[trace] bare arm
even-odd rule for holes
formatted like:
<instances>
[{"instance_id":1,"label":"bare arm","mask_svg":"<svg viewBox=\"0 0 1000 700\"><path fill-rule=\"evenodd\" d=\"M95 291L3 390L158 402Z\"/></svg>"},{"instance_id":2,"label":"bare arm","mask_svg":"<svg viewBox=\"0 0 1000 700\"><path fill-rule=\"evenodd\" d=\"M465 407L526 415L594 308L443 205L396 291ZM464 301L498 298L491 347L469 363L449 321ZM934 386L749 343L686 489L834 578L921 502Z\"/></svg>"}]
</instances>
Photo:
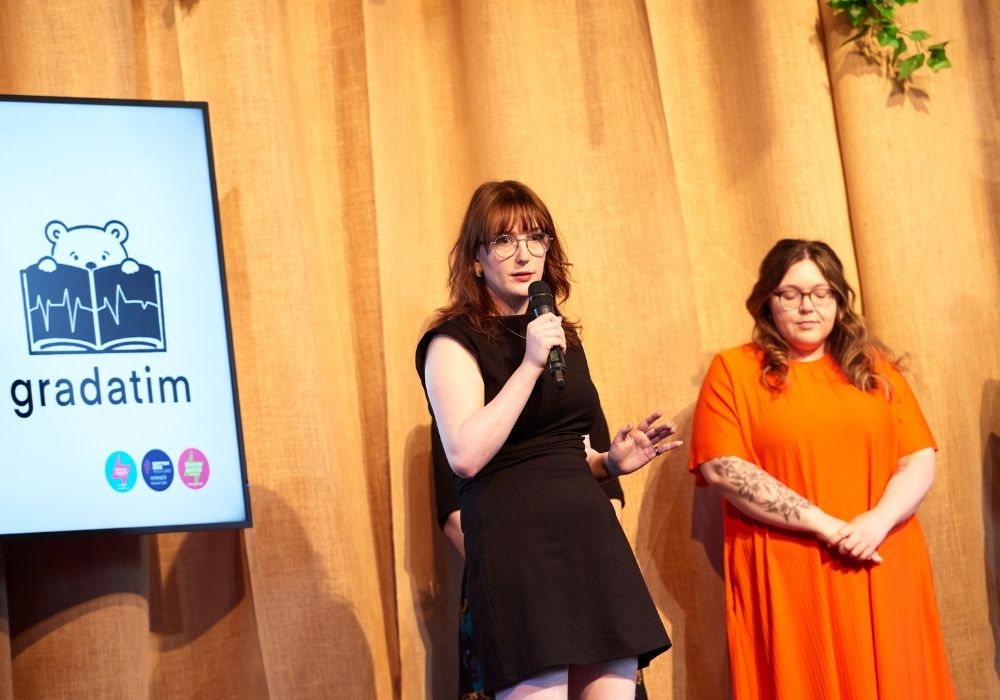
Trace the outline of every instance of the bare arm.
<instances>
[{"instance_id":1,"label":"bare arm","mask_svg":"<svg viewBox=\"0 0 1000 700\"><path fill-rule=\"evenodd\" d=\"M584 439L587 462L591 472L598 481L605 481L616 477L608 469L607 464L608 452L598 452L591 447L589 435L583 435ZM612 500L613 503L617 502Z\"/></svg>"},{"instance_id":2,"label":"bare arm","mask_svg":"<svg viewBox=\"0 0 1000 700\"><path fill-rule=\"evenodd\" d=\"M545 364L549 349L557 345L565 349L565 337L561 325L550 320L557 317L545 313L528 324L525 356L522 362L496 396L486 405L483 379L472 354L455 339L442 335L437 336L429 343L425 366L425 385L448 462L455 473L464 478L472 478L490 461L504 443L526 403Z\"/></svg>"},{"instance_id":3,"label":"bare arm","mask_svg":"<svg viewBox=\"0 0 1000 700\"><path fill-rule=\"evenodd\" d=\"M914 514L928 492L934 480L935 466L935 451L931 448L926 448L900 458L897 464L897 470L888 482L876 508L892 521L893 527Z\"/></svg>"},{"instance_id":4,"label":"bare arm","mask_svg":"<svg viewBox=\"0 0 1000 700\"><path fill-rule=\"evenodd\" d=\"M764 523L790 530L812 533L824 542L828 542L845 522L828 514L753 463L731 456L724 456L702 463L699 468L706 480L713 486L734 506L745 514Z\"/></svg>"},{"instance_id":5,"label":"bare arm","mask_svg":"<svg viewBox=\"0 0 1000 700\"><path fill-rule=\"evenodd\" d=\"M443 532L459 553L464 558L465 554L464 547L464 534L461 525L460 510L450 512L442 527Z\"/></svg>"},{"instance_id":6,"label":"bare arm","mask_svg":"<svg viewBox=\"0 0 1000 700\"><path fill-rule=\"evenodd\" d=\"M935 454L933 448L926 448L900 458L895 472L889 480L879 501L873 509L857 516L839 530L831 543L837 546L841 553L863 559L867 553L877 548L894 527L913 515L934 482Z\"/></svg>"}]
</instances>

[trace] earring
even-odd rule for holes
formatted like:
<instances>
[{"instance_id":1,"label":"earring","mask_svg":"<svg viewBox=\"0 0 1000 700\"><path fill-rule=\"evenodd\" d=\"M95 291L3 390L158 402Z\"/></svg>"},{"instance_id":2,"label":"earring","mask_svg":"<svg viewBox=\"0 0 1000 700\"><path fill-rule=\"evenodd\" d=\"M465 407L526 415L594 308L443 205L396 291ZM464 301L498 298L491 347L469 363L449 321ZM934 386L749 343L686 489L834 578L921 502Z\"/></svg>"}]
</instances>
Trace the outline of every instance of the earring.
<instances>
[{"instance_id":1,"label":"earring","mask_svg":"<svg viewBox=\"0 0 1000 700\"><path fill-rule=\"evenodd\" d=\"M475 277L477 278L481 278L483 273L482 274L482 269L476 265L475 270Z\"/></svg>"}]
</instances>

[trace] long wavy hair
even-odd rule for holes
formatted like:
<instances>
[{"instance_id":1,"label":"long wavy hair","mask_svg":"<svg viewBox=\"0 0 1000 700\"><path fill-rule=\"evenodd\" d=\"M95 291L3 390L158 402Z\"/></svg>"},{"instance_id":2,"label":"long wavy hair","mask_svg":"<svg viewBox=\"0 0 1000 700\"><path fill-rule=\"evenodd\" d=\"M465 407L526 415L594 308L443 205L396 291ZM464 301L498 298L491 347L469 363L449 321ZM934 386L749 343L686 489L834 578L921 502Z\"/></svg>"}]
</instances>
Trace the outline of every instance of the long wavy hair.
<instances>
[{"instance_id":1,"label":"long wavy hair","mask_svg":"<svg viewBox=\"0 0 1000 700\"><path fill-rule=\"evenodd\" d=\"M895 357L890 349L871 334L862 316L854 310L856 294L845 278L842 263L830 246L823 242L799 239L783 239L776 243L761 262L758 279L746 302L746 308L754 318L753 341L762 353L761 383L775 393L782 391L788 383L789 345L781 335L772 317L770 300L790 267L801 260L813 260L833 291L837 302L837 312L833 328L826 340L825 351L836 361L850 383L862 391L882 390L888 398L892 390L889 380L877 370L878 362L887 362L899 369L902 358Z\"/></svg>"},{"instance_id":2,"label":"long wavy hair","mask_svg":"<svg viewBox=\"0 0 1000 700\"><path fill-rule=\"evenodd\" d=\"M515 180L485 182L472 194L458 237L449 255L449 277L450 299L447 305L437 310L434 325L452 318L462 317L477 330L495 341L500 331L495 319L500 313L486 287L485 278L476 276L475 265L479 252L499 235L519 226L522 231L539 230L551 236L551 243L546 255L542 279L551 286L556 308L569 297L571 288L569 271L570 267L550 213L540 198L527 186ZM579 345L580 324L564 318L563 322L568 346Z\"/></svg>"}]
</instances>

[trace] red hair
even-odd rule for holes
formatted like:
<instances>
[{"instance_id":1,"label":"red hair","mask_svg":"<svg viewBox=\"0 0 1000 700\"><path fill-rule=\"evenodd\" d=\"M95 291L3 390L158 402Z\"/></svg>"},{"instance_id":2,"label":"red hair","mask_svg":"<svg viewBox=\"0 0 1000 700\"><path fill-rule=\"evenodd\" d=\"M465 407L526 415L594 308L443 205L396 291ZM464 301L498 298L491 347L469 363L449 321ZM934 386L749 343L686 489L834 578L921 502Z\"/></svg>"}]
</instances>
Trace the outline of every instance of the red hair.
<instances>
[{"instance_id":1,"label":"red hair","mask_svg":"<svg viewBox=\"0 0 1000 700\"><path fill-rule=\"evenodd\" d=\"M495 340L499 332L496 323L490 321L500 314L486 287L484 278L476 276L475 263L482 246L486 246L499 235L519 227L521 231L539 230L551 236L551 243L546 255L542 279L550 285L557 308L569 297L571 287L569 273L570 264L567 260L550 213L540 198L528 186L516 181L508 180L497 182L486 182L479 186L473 194L460 229L459 236L449 255L449 279L450 299L447 305L437 310L433 326L452 318L462 317L479 332ZM568 345L573 346L579 344L579 323L563 319Z\"/></svg>"}]
</instances>

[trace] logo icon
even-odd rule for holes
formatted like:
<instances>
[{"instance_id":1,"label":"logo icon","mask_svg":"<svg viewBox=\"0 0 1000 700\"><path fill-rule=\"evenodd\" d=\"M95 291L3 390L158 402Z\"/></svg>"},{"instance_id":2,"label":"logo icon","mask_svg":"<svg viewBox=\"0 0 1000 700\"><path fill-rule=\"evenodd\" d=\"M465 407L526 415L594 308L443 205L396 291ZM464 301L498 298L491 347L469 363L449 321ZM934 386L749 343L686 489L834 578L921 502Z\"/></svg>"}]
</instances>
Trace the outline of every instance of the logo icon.
<instances>
[{"instance_id":1,"label":"logo icon","mask_svg":"<svg viewBox=\"0 0 1000 700\"><path fill-rule=\"evenodd\" d=\"M105 465L105 472L108 483L117 491L122 492L130 491L136 483L137 473L135 462L127 453L120 451L115 451L107 459Z\"/></svg>"},{"instance_id":2,"label":"logo icon","mask_svg":"<svg viewBox=\"0 0 1000 700\"><path fill-rule=\"evenodd\" d=\"M168 455L163 451L155 449L147 452L142 461L142 476L147 485L155 491L165 491L171 484L174 477L174 466Z\"/></svg>"},{"instance_id":3,"label":"logo icon","mask_svg":"<svg viewBox=\"0 0 1000 700\"><path fill-rule=\"evenodd\" d=\"M119 221L110 221L102 227L87 225L68 227L60 221L50 221L45 228L45 236L51 244L50 254L20 272L28 342L30 354L134 352L166 351L160 275L158 271L129 257L124 245L129 235L125 224Z\"/></svg>"},{"instance_id":4,"label":"logo icon","mask_svg":"<svg viewBox=\"0 0 1000 700\"><path fill-rule=\"evenodd\" d=\"M178 462L180 477L183 483L191 489L201 489L208 480L210 472L208 460L202 452L195 448L188 448L182 452Z\"/></svg>"}]
</instances>

